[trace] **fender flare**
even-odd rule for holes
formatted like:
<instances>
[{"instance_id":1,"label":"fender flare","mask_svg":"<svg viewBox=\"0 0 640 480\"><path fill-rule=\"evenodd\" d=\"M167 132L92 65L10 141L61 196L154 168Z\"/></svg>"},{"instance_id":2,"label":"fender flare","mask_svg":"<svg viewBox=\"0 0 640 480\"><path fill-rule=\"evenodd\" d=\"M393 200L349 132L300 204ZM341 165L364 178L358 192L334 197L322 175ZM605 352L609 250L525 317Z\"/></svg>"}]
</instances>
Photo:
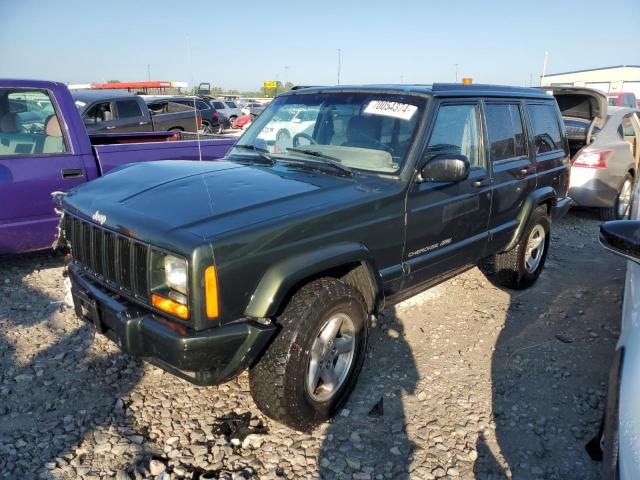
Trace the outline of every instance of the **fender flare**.
<instances>
[{"instance_id":1,"label":"fender flare","mask_svg":"<svg viewBox=\"0 0 640 480\"><path fill-rule=\"evenodd\" d=\"M380 278L373 266L371 252L361 243L340 243L289 257L270 266L260 280L245 310L246 317L261 318L273 317L277 314L284 299L293 287L304 280L327 270L351 263L365 263L375 289L381 292Z\"/></svg>"},{"instance_id":2,"label":"fender flare","mask_svg":"<svg viewBox=\"0 0 640 480\"><path fill-rule=\"evenodd\" d=\"M536 207L540 204L551 200L551 205L550 216L556 204L557 196L555 189L550 186L545 186L534 191L528 196L523 205L518 216L518 225L511 240L504 251L508 251L514 248L520 240L528 223L531 214Z\"/></svg>"}]
</instances>

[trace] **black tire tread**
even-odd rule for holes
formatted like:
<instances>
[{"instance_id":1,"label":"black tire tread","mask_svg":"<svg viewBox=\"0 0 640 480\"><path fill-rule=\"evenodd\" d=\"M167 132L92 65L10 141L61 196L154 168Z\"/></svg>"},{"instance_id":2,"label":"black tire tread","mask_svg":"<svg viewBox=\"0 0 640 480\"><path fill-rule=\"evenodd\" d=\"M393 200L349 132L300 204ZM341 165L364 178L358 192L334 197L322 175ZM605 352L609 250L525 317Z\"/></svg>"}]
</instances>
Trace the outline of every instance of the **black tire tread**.
<instances>
[{"instance_id":1,"label":"black tire tread","mask_svg":"<svg viewBox=\"0 0 640 480\"><path fill-rule=\"evenodd\" d=\"M513 289L522 289L530 286L533 282L525 278L520 268L520 258L522 250L526 248L529 230L533 227L532 222L539 215L543 215L548 218L548 211L546 205L538 205L535 209L531 219L520 240L514 248L506 252L495 254L491 259L486 268L496 283L502 286ZM544 263L540 267L541 270Z\"/></svg>"},{"instance_id":2,"label":"black tire tread","mask_svg":"<svg viewBox=\"0 0 640 480\"><path fill-rule=\"evenodd\" d=\"M292 298L277 321L280 329L276 337L261 358L249 371L249 381L252 398L261 411L271 418L303 432L308 430L324 419L309 419L298 414L295 393L288 388L293 382L285 382L293 372L287 372L287 367L293 350L303 348L295 341L306 316L322 310L328 300L338 297L350 297L364 305L364 301L359 291L339 280L332 278L322 278L304 285Z\"/></svg>"}]
</instances>

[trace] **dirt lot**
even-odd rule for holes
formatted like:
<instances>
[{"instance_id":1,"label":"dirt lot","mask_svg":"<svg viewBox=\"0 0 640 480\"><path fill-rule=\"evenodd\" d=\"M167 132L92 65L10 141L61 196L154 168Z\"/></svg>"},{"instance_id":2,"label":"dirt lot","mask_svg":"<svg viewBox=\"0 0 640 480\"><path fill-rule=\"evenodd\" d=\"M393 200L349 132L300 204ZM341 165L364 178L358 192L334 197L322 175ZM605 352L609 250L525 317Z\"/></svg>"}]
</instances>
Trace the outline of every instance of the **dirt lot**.
<instances>
[{"instance_id":1,"label":"dirt lot","mask_svg":"<svg viewBox=\"0 0 640 480\"><path fill-rule=\"evenodd\" d=\"M625 263L598 247L596 236L599 223L591 213L578 211L554 226L551 253L539 282L530 291L514 292L497 289L477 268L384 312L373 327L368 356L356 391L342 414L310 435L297 433L263 418L250 399L246 375L218 387L198 388L124 355L61 306L63 260L42 253L0 258L0 478L189 478L255 478L434 479L596 479L598 464L590 460L582 447L597 430L603 406L607 370L617 338ZM256 416L248 426L240 413Z\"/></svg>"}]
</instances>

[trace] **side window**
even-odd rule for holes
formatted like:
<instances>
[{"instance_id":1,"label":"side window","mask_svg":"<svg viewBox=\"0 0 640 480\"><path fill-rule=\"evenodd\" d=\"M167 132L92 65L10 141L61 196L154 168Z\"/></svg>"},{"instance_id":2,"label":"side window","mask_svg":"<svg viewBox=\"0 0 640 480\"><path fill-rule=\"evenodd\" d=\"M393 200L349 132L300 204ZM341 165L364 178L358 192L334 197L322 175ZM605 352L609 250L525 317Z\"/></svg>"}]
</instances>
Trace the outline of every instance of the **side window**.
<instances>
[{"instance_id":1,"label":"side window","mask_svg":"<svg viewBox=\"0 0 640 480\"><path fill-rule=\"evenodd\" d=\"M200 110L209 110L210 108L206 102L201 101L197 101L196 104L197 109Z\"/></svg>"},{"instance_id":2,"label":"side window","mask_svg":"<svg viewBox=\"0 0 640 480\"><path fill-rule=\"evenodd\" d=\"M526 144L520 109L518 104L487 104L485 108L487 132L490 149L490 157L492 162L506 160L526 156Z\"/></svg>"},{"instance_id":3,"label":"side window","mask_svg":"<svg viewBox=\"0 0 640 480\"><path fill-rule=\"evenodd\" d=\"M4 157L20 155L52 155L64 153L68 151L62 131L61 125L48 92L41 90L16 90L8 88L0 88L0 106L5 105L9 107L5 112L0 109L0 157Z\"/></svg>"},{"instance_id":4,"label":"side window","mask_svg":"<svg viewBox=\"0 0 640 480\"><path fill-rule=\"evenodd\" d=\"M457 105L444 105L439 108L425 155L428 159L440 154L461 154L468 157L471 167L484 167L479 148L479 110L477 104L459 104Z\"/></svg>"},{"instance_id":5,"label":"side window","mask_svg":"<svg viewBox=\"0 0 640 480\"><path fill-rule=\"evenodd\" d=\"M91 125L113 120L115 119L115 115L113 114L110 102L103 102L95 104L91 107L87 111L84 115L84 124Z\"/></svg>"},{"instance_id":6,"label":"side window","mask_svg":"<svg viewBox=\"0 0 640 480\"><path fill-rule=\"evenodd\" d=\"M137 100L120 100L116 102L116 107L119 119L137 118L142 117L142 112Z\"/></svg>"},{"instance_id":7,"label":"side window","mask_svg":"<svg viewBox=\"0 0 640 480\"><path fill-rule=\"evenodd\" d=\"M224 102L228 108L232 108L233 109L238 108L236 104L233 102Z\"/></svg>"},{"instance_id":8,"label":"side window","mask_svg":"<svg viewBox=\"0 0 640 480\"><path fill-rule=\"evenodd\" d=\"M225 105L221 102L212 102L213 107L218 110L223 110L225 109Z\"/></svg>"},{"instance_id":9,"label":"side window","mask_svg":"<svg viewBox=\"0 0 640 480\"><path fill-rule=\"evenodd\" d=\"M626 137L627 136L631 136L631 137L635 136L635 130L634 130L631 118L634 114L630 114L625 116L622 120L623 135Z\"/></svg>"},{"instance_id":10,"label":"side window","mask_svg":"<svg viewBox=\"0 0 640 480\"><path fill-rule=\"evenodd\" d=\"M533 142L536 150L536 154L542 154L557 150L563 150L561 133L557 118L556 111L553 105L545 104L528 104L527 108L530 114L533 130Z\"/></svg>"}]
</instances>

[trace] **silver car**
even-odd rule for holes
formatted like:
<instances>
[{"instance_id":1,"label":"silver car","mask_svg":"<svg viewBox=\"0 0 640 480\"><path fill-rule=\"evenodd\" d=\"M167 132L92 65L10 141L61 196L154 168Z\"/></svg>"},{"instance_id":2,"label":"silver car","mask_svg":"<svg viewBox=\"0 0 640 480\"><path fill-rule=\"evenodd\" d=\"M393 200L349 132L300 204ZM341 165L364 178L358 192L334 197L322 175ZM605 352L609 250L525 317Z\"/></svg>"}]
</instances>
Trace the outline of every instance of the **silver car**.
<instances>
[{"instance_id":1,"label":"silver car","mask_svg":"<svg viewBox=\"0 0 640 480\"><path fill-rule=\"evenodd\" d=\"M630 480L640 479L640 288L640 213L638 207L638 193L633 200L632 220L606 222L601 226L600 241L608 249L629 259L624 294L621 331L610 371L606 411L600 440L604 453L603 478L609 479Z\"/></svg>"},{"instance_id":2,"label":"silver car","mask_svg":"<svg viewBox=\"0 0 640 480\"><path fill-rule=\"evenodd\" d=\"M602 219L609 220L628 217L629 209L640 159L640 125L638 109L608 106L606 94L593 89L570 87L543 87L555 96L562 114L566 129L572 160L569 195L577 206L600 208Z\"/></svg>"}]
</instances>

